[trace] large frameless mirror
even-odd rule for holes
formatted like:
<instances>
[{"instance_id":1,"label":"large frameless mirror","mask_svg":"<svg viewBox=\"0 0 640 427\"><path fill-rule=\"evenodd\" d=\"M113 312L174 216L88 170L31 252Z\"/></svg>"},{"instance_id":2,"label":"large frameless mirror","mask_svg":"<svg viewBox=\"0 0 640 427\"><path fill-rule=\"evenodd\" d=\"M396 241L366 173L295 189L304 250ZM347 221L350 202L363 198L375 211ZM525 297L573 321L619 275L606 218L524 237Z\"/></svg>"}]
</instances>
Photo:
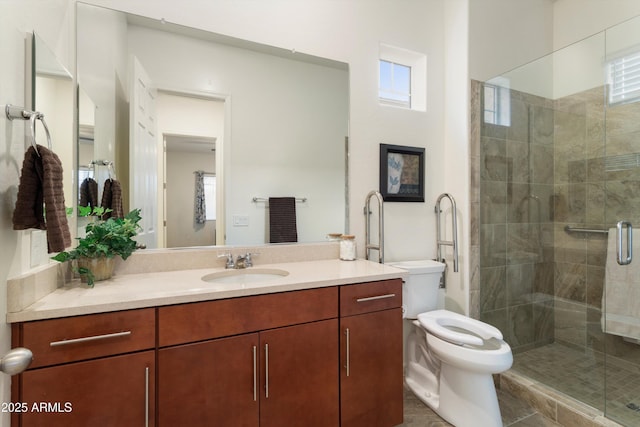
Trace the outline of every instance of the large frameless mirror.
<instances>
[{"instance_id":1,"label":"large frameless mirror","mask_svg":"<svg viewBox=\"0 0 640 427\"><path fill-rule=\"evenodd\" d=\"M269 243L269 197L292 197L296 199L295 207L299 242L321 241L329 233L346 231L346 143L348 131L348 68L346 64L90 5L77 3L77 49L80 131L80 171L98 182L98 192L102 189L102 181L108 178L107 163L121 184L125 210L141 207L145 228L141 237L149 247L177 247L221 244L236 245ZM196 199L205 198L208 210L196 213ZM201 174L204 178L202 188L195 184Z\"/></svg>"},{"instance_id":2,"label":"large frameless mirror","mask_svg":"<svg viewBox=\"0 0 640 427\"><path fill-rule=\"evenodd\" d=\"M68 208L73 207L73 184L75 180L74 174L73 143L73 81L72 76L69 72L60 62L54 53L35 32L32 39L33 71L32 110L41 112L44 116L51 136L52 149L58 156L62 163L64 171L63 181L65 202ZM36 132L36 142L40 145L47 146L47 140L45 132ZM38 126L37 131L43 129Z\"/></svg>"}]
</instances>

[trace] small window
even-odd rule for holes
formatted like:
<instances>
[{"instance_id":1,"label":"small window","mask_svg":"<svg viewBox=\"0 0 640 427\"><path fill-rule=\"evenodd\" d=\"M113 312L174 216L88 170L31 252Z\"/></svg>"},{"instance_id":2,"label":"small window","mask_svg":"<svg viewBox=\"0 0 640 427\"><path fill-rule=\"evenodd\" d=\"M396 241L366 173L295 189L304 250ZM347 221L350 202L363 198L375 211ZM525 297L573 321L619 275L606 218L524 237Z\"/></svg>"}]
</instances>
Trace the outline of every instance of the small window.
<instances>
[{"instance_id":1,"label":"small window","mask_svg":"<svg viewBox=\"0 0 640 427\"><path fill-rule=\"evenodd\" d=\"M404 107L411 108L411 67L404 65L380 59L380 64L379 97L381 102Z\"/></svg>"},{"instance_id":2,"label":"small window","mask_svg":"<svg viewBox=\"0 0 640 427\"><path fill-rule=\"evenodd\" d=\"M380 105L399 107L416 111L426 111L427 107L427 60L426 55L408 50L380 43L378 94Z\"/></svg>"},{"instance_id":3,"label":"small window","mask_svg":"<svg viewBox=\"0 0 640 427\"><path fill-rule=\"evenodd\" d=\"M203 178L204 185L205 199L205 212L206 220L216 220L216 175L210 175L205 174Z\"/></svg>"},{"instance_id":4,"label":"small window","mask_svg":"<svg viewBox=\"0 0 640 427\"><path fill-rule=\"evenodd\" d=\"M610 86L609 91L609 105L636 102L640 97L640 52L635 52L630 54L617 58L609 62L608 66L609 82Z\"/></svg>"},{"instance_id":5,"label":"small window","mask_svg":"<svg viewBox=\"0 0 640 427\"><path fill-rule=\"evenodd\" d=\"M485 123L505 126L510 126L510 92L508 88L496 85L484 83L483 100L483 118Z\"/></svg>"}]
</instances>

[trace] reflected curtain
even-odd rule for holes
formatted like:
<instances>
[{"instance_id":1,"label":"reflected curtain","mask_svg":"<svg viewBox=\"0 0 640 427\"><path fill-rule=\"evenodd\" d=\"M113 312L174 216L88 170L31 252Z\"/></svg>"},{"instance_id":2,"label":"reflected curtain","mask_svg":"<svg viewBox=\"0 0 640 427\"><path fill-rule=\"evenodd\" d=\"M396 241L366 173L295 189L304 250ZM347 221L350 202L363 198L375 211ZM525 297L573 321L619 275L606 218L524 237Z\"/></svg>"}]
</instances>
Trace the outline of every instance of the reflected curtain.
<instances>
[{"instance_id":1,"label":"reflected curtain","mask_svg":"<svg viewBox=\"0 0 640 427\"><path fill-rule=\"evenodd\" d=\"M194 219L196 224L204 224L206 221L206 208L205 201L204 178L204 171L195 171L195 189L194 212Z\"/></svg>"}]
</instances>

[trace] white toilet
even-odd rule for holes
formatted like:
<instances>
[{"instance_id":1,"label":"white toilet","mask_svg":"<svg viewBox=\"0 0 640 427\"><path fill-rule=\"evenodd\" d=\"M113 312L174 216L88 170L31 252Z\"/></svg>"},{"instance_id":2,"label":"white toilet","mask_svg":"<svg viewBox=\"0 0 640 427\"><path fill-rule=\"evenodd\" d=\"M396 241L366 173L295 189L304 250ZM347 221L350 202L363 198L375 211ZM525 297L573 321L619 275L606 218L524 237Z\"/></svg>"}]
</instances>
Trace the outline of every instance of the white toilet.
<instances>
[{"instance_id":1,"label":"white toilet","mask_svg":"<svg viewBox=\"0 0 640 427\"><path fill-rule=\"evenodd\" d=\"M403 310L405 319L414 319L412 329L407 338L405 382L414 394L443 418L458 427L477 426L489 427L503 426L492 374L504 372L512 366L513 358L510 347L503 339L502 333L495 327L451 311L438 309L438 293L440 280L445 264L430 260L397 262L388 264L409 271L409 277L403 285Z\"/></svg>"}]
</instances>

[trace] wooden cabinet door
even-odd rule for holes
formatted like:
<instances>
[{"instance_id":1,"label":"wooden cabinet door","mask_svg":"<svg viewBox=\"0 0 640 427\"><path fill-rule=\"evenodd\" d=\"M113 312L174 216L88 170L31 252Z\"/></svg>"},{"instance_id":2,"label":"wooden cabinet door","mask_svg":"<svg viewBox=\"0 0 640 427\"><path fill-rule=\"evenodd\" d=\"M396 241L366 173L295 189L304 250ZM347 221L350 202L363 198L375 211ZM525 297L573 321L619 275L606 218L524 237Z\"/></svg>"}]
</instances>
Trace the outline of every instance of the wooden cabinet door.
<instances>
[{"instance_id":1,"label":"wooden cabinet door","mask_svg":"<svg viewBox=\"0 0 640 427\"><path fill-rule=\"evenodd\" d=\"M338 341L337 337L338 327L338 319L321 321L260 332L261 356L261 382L260 427L302 426L307 427L335 427L339 425L339 404Z\"/></svg>"},{"instance_id":2,"label":"wooden cabinet door","mask_svg":"<svg viewBox=\"0 0 640 427\"><path fill-rule=\"evenodd\" d=\"M178 426L201 427L218 426L249 427L258 426L259 403L258 378L258 334L255 333L160 349L158 359L158 411L159 426L173 427Z\"/></svg>"},{"instance_id":3,"label":"wooden cabinet door","mask_svg":"<svg viewBox=\"0 0 640 427\"><path fill-rule=\"evenodd\" d=\"M48 427L59 426L67 427L82 426L153 426L155 422L155 351L148 351L140 353L110 357L27 371L20 377L22 393L20 400L26 404L26 412L21 415L21 427L44 426Z\"/></svg>"},{"instance_id":4,"label":"wooden cabinet door","mask_svg":"<svg viewBox=\"0 0 640 427\"><path fill-rule=\"evenodd\" d=\"M340 323L341 345L340 351L341 369L340 373L341 383L341 427L390 427L403 423L403 380L402 317L401 308L394 309L374 312L341 318Z\"/></svg>"}]
</instances>

